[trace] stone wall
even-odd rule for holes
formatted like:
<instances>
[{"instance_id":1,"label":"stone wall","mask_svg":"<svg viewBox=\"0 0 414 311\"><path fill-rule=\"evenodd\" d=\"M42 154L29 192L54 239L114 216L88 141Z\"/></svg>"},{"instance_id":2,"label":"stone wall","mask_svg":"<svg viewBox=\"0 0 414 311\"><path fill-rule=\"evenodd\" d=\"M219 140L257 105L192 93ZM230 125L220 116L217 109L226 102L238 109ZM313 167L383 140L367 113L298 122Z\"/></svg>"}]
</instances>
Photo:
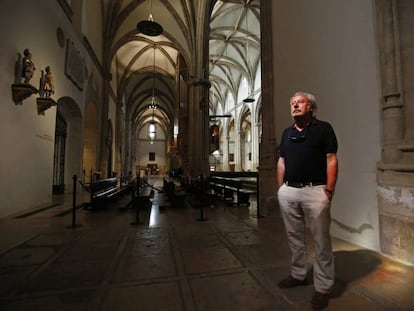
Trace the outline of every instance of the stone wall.
<instances>
[{"instance_id":1,"label":"stone wall","mask_svg":"<svg viewBox=\"0 0 414 311\"><path fill-rule=\"evenodd\" d=\"M412 31L414 24L414 2L409 0L392 1L384 0L376 0L378 42L380 54L381 80L382 90L383 146L382 158L378 165L378 195L380 222L380 240L382 252L398 260L409 263L414 264L414 125L412 121L414 116L414 106L411 99L414 94L413 71L414 61L414 39Z\"/></svg>"}]
</instances>

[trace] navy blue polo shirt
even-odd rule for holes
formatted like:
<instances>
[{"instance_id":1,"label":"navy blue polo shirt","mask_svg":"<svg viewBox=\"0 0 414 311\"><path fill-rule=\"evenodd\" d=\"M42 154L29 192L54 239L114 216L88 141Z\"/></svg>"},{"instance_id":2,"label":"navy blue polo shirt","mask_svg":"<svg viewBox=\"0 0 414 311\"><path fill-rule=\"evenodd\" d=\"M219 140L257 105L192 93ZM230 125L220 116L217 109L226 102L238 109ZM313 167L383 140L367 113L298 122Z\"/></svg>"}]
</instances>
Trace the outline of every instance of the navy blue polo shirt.
<instances>
[{"instance_id":1,"label":"navy blue polo shirt","mask_svg":"<svg viewBox=\"0 0 414 311\"><path fill-rule=\"evenodd\" d=\"M326 183L327 179L327 153L336 153L338 148L336 136L332 127L329 123L321 120L314 119L306 128L300 132L293 125L284 130L280 146L280 156L284 158L285 168L284 181L297 182L315 182Z\"/></svg>"}]
</instances>

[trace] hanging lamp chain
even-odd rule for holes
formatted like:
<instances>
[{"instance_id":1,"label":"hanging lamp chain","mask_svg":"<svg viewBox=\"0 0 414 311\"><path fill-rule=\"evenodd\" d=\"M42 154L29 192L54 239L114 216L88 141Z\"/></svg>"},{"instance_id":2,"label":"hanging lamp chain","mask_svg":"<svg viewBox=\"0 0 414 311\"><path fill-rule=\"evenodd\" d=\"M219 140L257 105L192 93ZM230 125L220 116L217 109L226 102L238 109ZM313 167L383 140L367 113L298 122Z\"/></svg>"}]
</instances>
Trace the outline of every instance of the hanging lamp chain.
<instances>
[{"instance_id":1,"label":"hanging lamp chain","mask_svg":"<svg viewBox=\"0 0 414 311\"><path fill-rule=\"evenodd\" d=\"M148 19L149 21L153 22L152 7L152 0L150 2L150 13Z\"/></svg>"},{"instance_id":2,"label":"hanging lamp chain","mask_svg":"<svg viewBox=\"0 0 414 311\"><path fill-rule=\"evenodd\" d=\"M153 81L152 90L152 103L154 107L155 103L155 44L154 42L153 57L153 78L152 83Z\"/></svg>"}]
</instances>

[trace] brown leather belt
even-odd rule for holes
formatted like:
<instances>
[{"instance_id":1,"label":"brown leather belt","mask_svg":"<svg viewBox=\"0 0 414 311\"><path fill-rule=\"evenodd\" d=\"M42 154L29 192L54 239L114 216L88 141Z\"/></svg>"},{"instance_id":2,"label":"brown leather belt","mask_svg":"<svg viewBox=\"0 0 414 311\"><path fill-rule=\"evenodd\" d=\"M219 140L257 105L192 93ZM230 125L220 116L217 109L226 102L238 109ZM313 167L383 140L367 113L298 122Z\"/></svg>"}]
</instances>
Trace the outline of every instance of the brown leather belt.
<instances>
[{"instance_id":1,"label":"brown leather belt","mask_svg":"<svg viewBox=\"0 0 414 311\"><path fill-rule=\"evenodd\" d=\"M285 184L290 187L301 188L308 186L317 186L327 184L323 182L296 182L286 181Z\"/></svg>"}]
</instances>

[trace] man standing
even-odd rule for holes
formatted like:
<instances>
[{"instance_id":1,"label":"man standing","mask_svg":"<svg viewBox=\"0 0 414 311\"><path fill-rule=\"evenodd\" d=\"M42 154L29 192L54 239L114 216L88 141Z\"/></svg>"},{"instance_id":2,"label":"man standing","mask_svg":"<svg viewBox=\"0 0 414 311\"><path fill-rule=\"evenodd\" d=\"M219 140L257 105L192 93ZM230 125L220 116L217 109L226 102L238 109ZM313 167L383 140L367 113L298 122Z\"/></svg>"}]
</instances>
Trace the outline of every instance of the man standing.
<instances>
[{"instance_id":1,"label":"man standing","mask_svg":"<svg viewBox=\"0 0 414 311\"><path fill-rule=\"evenodd\" d=\"M298 92L290 99L291 113L294 121L293 125L284 130L280 146L280 155L277 165L278 200L286 231L289 245L292 254L290 275L279 282L279 288L288 288L306 285L307 265L305 237L305 218L313 237L315 256L313 267L314 292L311 303L313 308L319 310L327 307L329 300L329 295L332 290L335 278L334 263L331 243L330 228L331 219L330 214L330 208L337 178L338 164L336 153L338 148L336 136L332 127L329 123L316 119L317 106L315 98L311 93Z\"/></svg>"}]
</instances>

